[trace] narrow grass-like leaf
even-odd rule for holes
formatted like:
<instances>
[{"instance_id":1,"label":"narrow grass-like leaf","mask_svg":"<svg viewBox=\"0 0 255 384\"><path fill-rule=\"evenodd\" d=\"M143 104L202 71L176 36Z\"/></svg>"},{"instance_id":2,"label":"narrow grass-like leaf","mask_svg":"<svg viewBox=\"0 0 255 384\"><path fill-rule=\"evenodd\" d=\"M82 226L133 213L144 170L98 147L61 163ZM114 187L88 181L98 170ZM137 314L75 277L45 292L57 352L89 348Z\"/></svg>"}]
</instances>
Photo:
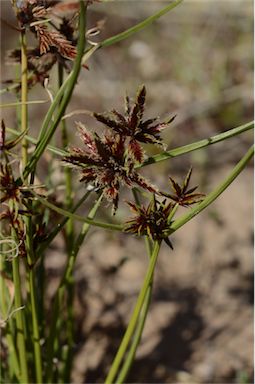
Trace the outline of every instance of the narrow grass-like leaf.
<instances>
[{"instance_id":1,"label":"narrow grass-like leaf","mask_svg":"<svg viewBox=\"0 0 255 384\"><path fill-rule=\"evenodd\" d=\"M254 154L254 147L252 146L234 168L227 178L215 189L205 197L203 201L199 203L186 214L174 221L169 230L169 235L174 232L198 214L208 206L220 196L225 190L235 179L241 172L253 156Z\"/></svg>"},{"instance_id":2,"label":"narrow grass-like leaf","mask_svg":"<svg viewBox=\"0 0 255 384\"><path fill-rule=\"evenodd\" d=\"M54 303L53 310L53 314L51 323L49 336L47 342L47 365L46 376L49 383L53 382L52 381L52 377L53 367L52 361L54 354L54 348L58 338L57 326L59 319L59 314L62 306L63 296L65 291L71 289L72 283L72 278L75 262L80 248L90 228L90 224L85 223L75 243L72 251L67 263L64 274L62 278L59 286L56 293ZM97 211L101 203L103 195L101 195L97 200L87 216L92 220L95 216Z\"/></svg>"},{"instance_id":3,"label":"narrow grass-like leaf","mask_svg":"<svg viewBox=\"0 0 255 384\"><path fill-rule=\"evenodd\" d=\"M49 202L44 198L35 193L32 189L27 187L27 188L34 197L44 205L61 215L65 216L78 221L88 223L88 224L107 229L112 230L118 231L122 231L122 226L118 224L114 224L106 223L98 221L91 220L91 219L80 216L65 210L61 208L56 206L53 204Z\"/></svg>"},{"instance_id":4,"label":"narrow grass-like leaf","mask_svg":"<svg viewBox=\"0 0 255 384\"><path fill-rule=\"evenodd\" d=\"M254 128L254 121L250 122L230 130L224 132L214 136L183 146L170 150L148 158L148 159L141 164L136 165L136 168L138 168L157 163L166 160L170 158L175 157L200 149L227 139Z\"/></svg>"},{"instance_id":5,"label":"narrow grass-like leaf","mask_svg":"<svg viewBox=\"0 0 255 384\"><path fill-rule=\"evenodd\" d=\"M4 108L15 107L19 105L25 105L38 104L42 104L47 103L50 101L48 100L32 100L34 101L21 102L17 102L2 104L0 104L0 108Z\"/></svg>"},{"instance_id":6,"label":"narrow grass-like leaf","mask_svg":"<svg viewBox=\"0 0 255 384\"><path fill-rule=\"evenodd\" d=\"M134 333L146 296L148 293L149 286L150 286L160 248L161 242L157 240L154 244L154 246L145 278L137 300L133 313L130 320L126 331L119 348L108 375L105 381L105 384L111 384L117 381L115 379L118 373L119 368L128 346L132 336L134 335Z\"/></svg>"},{"instance_id":7,"label":"narrow grass-like leaf","mask_svg":"<svg viewBox=\"0 0 255 384\"><path fill-rule=\"evenodd\" d=\"M53 231L48 235L46 239L39 247L36 253L37 253L37 257L39 258L49 245L64 227L70 218L66 216L61 222L62 223L57 224ZM82 195L82 197L73 208L71 211L71 213L75 213L76 211L81 205L89 196L91 192L92 191L87 191L83 197Z\"/></svg>"},{"instance_id":8,"label":"narrow grass-like leaf","mask_svg":"<svg viewBox=\"0 0 255 384\"><path fill-rule=\"evenodd\" d=\"M52 137L63 115L72 95L81 67L82 59L85 46L85 31L86 25L85 19L86 7L83 1L80 1L79 33L79 36L77 50L77 55L75 60L73 69L69 78L63 84L58 93L59 99L58 99L55 107L59 106L59 102L61 99L61 103L54 120L47 131L44 127L41 131L40 139L31 158L24 171L23 176L25 180L31 172L35 169L37 163L44 151ZM52 114L51 116L47 117L47 120L51 120ZM57 98L55 98L54 101L55 103ZM63 90L65 91L63 94Z\"/></svg>"},{"instance_id":9,"label":"narrow grass-like leaf","mask_svg":"<svg viewBox=\"0 0 255 384\"><path fill-rule=\"evenodd\" d=\"M162 9L146 19L132 27L118 34L107 39L100 43L99 44L98 48L110 46L111 45L126 39L132 35L147 27L152 23L174 8L184 0L175 0Z\"/></svg>"},{"instance_id":10,"label":"narrow grass-like leaf","mask_svg":"<svg viewBox=\"0 0 255 384\"><path fill-rule=\"evenodd\" d=\"M138 168L149 165L159 162L164 161L170 158L176 157L217 143L238 135L246 131L250 130L254 128L254 121L247 123L219 134L190 144L178 147L166 152L164 152L149 158L141 164L137 164L135 168ZM67 156L68 152L56 147L51 145L47 145L47 149L52 152L60 156ZM26 139L30 142L36 144L37 140L29 135L25 135ZM6 128L7 131L15 135L20 134L15 130L10 128Z\"/></svg>"}]
</instances>

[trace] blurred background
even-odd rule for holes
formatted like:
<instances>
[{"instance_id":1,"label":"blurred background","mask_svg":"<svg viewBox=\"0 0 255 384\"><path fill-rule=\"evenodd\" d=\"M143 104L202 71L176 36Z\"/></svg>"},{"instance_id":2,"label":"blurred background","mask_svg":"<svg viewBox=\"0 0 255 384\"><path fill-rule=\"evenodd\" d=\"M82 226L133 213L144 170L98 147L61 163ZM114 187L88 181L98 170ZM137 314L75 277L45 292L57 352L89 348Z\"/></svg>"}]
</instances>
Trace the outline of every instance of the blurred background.
<instances>
[{"instance_id":1,"label":"blurred background","mask_svg":"<svg viewBox=\"0 0 255 384\"><path fill-rule=\"evenodd\" d=\"M162 246L155 277L154 293L149 314L135 363L130 373L129 382L158 383L251 383L253 375L253 215L253 170L251 163L215 203L172 236L174 251ZM134 97L138 86L145 83L147 90L146 117L159 116L163 118L177 114L175 121L163 134L168 149L202 139L251 121L253 117L253 2L249 0L201 1L187 0L145 30L120 43L98 51L89 61L89 71L83 69L68 112L85 109L100 112L114 108L123 111L123 99L126 93ZM74 383L101 383L115 354L134 304L148 263L143 241L130 236L92 229L87 243L79 254L75 276L77 282L75 303L76 323L76 343L73 376ZM170 175L180 181L193 165L193 185L199 185L199 190L207 194L225 178L253 141L253 134L249 132L209 147L144 169L142 174L166 191ZM92 4L88 13L88 29L103 19L104 25L100 35L90 39L96 42L127 29L165 6L167 1L110 1ZM63 239L58 237L46 256L49 299L53 295L65 264ZM2 22L1 29L1 81L15 77L15 66L4 65L6 51L17 46L17 33ZM48 103L29 107L31 134L36 137L43 117L48 107ZM74 122L80 120L93 129L103 129L90 118L82 114L74 116L67 121L71 143L78 142ZM16 127L16 109L5 108L1 112L8 126ZM10 2L1 1L2 19L14 24ZM39 84L30 92L30 100L48 99L45 91ZM130 214L125 204L121 201L116 220L125 220ZM46 176L50 160L46 157L41 163L41 179ZM2 95L2 103L15 101L15 93ZM111 208L106 202L100 215L105 218L109 217ZM61 193L62 174L56 172L55 185ZM85 187L78 184L76 174L74 180L78 195L83 193ZM56 73L52 73L50 86L54 89ZM55 159L52 166L59 170L59 160ZM88 210L85 205L80 212L85 214ZM156 149L148 148L149 153L154 154ZM121 194L121 200L132 195ZM58 145L61 135L55 139Z\"/></svg>"}]
</instances>

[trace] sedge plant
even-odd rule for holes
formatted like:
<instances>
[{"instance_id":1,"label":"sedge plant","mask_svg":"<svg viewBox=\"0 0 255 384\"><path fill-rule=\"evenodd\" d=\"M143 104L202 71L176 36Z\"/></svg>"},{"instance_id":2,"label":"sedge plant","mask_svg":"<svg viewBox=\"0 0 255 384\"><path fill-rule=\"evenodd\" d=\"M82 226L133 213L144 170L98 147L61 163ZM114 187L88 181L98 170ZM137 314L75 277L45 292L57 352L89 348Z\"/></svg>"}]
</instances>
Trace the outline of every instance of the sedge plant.
<instances>
[{"instance_id":1,"label":"sedge plant","mask_svg":"<svg viewBox=\"0 0 255 384\"><path fill-rule=\"evenodd\" d=\"M253 156L253 148L248 149L241 160L218 186L205 196L197 186L192 186L192 166L180 183L170 177L163 191L140 174L140 169L149 165L156 167L158 163L234 137L254 128L252 121L211 137L176 148L167 151L160 133L171 125L176 116L171 115L164 122L157 118L144 119L147 89L144 84L140 86L133 101L126 95L123 111L113 109L109 112L87 112L105 129L101 135L78 120L75 127L80 139L80 144L73 147L66 118L66 110L71 99L81 71L87 71L87 60L98 51L119 42L145 28L180 4L181 0L172 1L156 13L125 31L93 45L88 41L87 20L87 9L94 1L60 2L28 0L11 0L17 20L16 32L19 36L19 47L9 52L9 57L19 69L19 78L9 82L1 92L15 92L17 103L3 104L2 107L17 108L17 127L12 127L2 119L0 133L1 163L0 167L1 209L0 215L1 275L1 324L4 343L1 365L1 381L7 383L67 383L71 380L74 340L75 317L73 309L74 301L74 268L79 251L86 241L87 233L92 226L100 230L123 232L128 236L143 237L148 255L148 264L141 287L124 335L106 376L105 383L122 383L126 381L137 351L148 312L153 286L153 277L163 241L173 250L171 235L215 201L241 173ZM45 254L58 234L63 234L67 259L64 271L54 296L51 311L45 307ZM35 136L30 133L28 106L34 102L29 101L29 92L38 82L46 89L51 98L50 106ZM52 173L42 181L39 164L46 154L56 160L64 175L65 192L61 203L54 195ZM118 209L123 189L131 189L134 197L127 203L133 213L127 221L121 223L118 217ZM106 209L110 209L116 220L99 221L94 217L106 199L109 203ZM47 89L53 67L58 71L58 89L53 96ZM87 188L82 196L77 197L73 180L78 178ZM144 144L156 145L162 152L154 156L147 156ZM90 208L84 217L75 212L86 201L90 201ZM36 46L31 48L26 44L29 33L36 39ZM57 146L54 137L61 131L61 145ZM186 214L178 215L179 207L187 207ZM141 202L141 192L147 196L147 203ZM65 318L65 332L59 333ZM77 230L76 222L82 222L81 229Z\"/></svg>"}]
</instances>

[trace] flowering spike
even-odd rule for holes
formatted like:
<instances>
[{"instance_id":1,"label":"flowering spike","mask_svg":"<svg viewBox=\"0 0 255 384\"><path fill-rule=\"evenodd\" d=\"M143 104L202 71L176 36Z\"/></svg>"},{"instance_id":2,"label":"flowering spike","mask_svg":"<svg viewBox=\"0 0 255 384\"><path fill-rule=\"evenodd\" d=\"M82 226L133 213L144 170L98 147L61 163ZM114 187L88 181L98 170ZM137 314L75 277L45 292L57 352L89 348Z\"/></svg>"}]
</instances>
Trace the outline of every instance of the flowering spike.
<instances>
[{"instance_id":1,"label":"flowering spike","mask_svg":"<svg viewBox=\"0 0 255 384\"><path fill-rule=\"evenodd\" d=\"M180 205L186 207L193 204L197 203L203 200L204 196L204 194L200 193L193 193L197 188L197 186L192 188L188 189L190 180L191 178L192 171L192 167L191 167L188 172L181 186L170 177L169 179L171 184L171 186L174 192L174 194L170 194L162 192L162 195L166 196L173 200Z\"/></svg>"},{"instance_id":2,"label":"flowering spike","mask_svg":"<svg viewBox=\"0 0 255 384\"><path fill-rule=\"evenodd\" d=\"M153 240L164 240L172 249L172 245L170 241L167 236L167 232L169 228L168 219L169 215L173 208L173 203L159 202L156 198L154 194L153 197L147 207L134 204L135 203L127 202L133 212L135 213L135 216L126 222L124 228L125 232L133 233L139 236L147 235Z\"/></svg>"},{"instance_id":3,"label":"flowering spike","mask_svg":"<svg viewBox=\"0 0 255 384\"><path fill-rule=\"evenodd\" d=\"M87 183L93 183L95 187L102 190L106 198L113 202L113 213L115 213L118 205L120 186L125 185L129 187L137 185L149 191L158 193L157 189L138 173L134 168L134 158L128 152L126 146L126 137L119 134L114 134L111 132L107 132L100 136L97 134L91 135L81 123L76 123L77 127L79 131L79 135L84 144L85 149L77 148L69 148L69 155L63 158L64 163L71 167L78 168L82 171L80 181ZM131 147L134 153L135 151L135 156L140 159L141 155L138 148Z\"/></svg>"},{"instance_id":4,"label":"flowering spike","mask_svg":"<svg viewBox=\"0 0 255 384\"><path fill-rule=\"evenodd\" d=\"M100 113L94 113L94 117L100 122L121 135L125 136L130 142L130 150L135 160L139 163L143 162L142 150L137 146L141 143L148 143L162 146L162 140L160 136L161 131L164 129L174 120L175 116L164 122L160 123L161 122L156 123L158 118L154 118L143 121L144 110L146 97L146 89L144 85L139 87L134 105L131 108L129 97L126 95L125 102L125 114L123 115L114 109L109 113L98 114Z\"/></svg>"},{"instance_id":5,"label":"flowering spike","mask_svg":"<svg viewBox=\"0 0 255 384\"><path fill-rule=\"evenodd\" d=\"M78 4L68 4L60 6L59 1L33 0L13 0L13 6L21 29L29 29L35 36L39 45L35 48L27 50L29 75L28 78L28 86L30 87L38 83L44 85L44 81L49 77L49 71L57 61L70 73L71 67L71 63L77 55L77 51L76 46L78 38L77 11ZM20 63L21 59L20 50L16 50L11 53L15 52L16 57L14 59ZM57 15L59 22L55 25L48 21ZM14 89L19 92L20 86ZM87 68L86 64L82 65Z\"/></svg>"}]
</instances>

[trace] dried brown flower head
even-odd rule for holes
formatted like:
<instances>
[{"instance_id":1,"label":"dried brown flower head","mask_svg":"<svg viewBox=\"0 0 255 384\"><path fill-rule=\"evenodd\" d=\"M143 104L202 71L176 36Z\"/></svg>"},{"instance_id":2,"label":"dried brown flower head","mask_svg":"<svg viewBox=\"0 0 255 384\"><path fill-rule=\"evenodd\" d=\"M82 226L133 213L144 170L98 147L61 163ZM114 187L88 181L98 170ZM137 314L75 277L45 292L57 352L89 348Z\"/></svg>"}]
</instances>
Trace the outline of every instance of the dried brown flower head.
<instances>
[{"instance_id":1,"label":"dried brown flower head","mask_svg":"<svg viewBox=\"0 0 255 384\"><path fill-rule=\"evenodd\" d=\"M49 77L49 73L56 62L60 62L69 73L73 61L77 54L76 45L77 45L78 31L77 19L79 4L74 2L62 4L58 1L34 0L12 0L13 5L19 24L22 29L26 28L34 34L38 41L38 47L32 48L27 50L28 64L28 84L30 88L37 83L44 85L44 81ZM15 62L21 62L21 56L20 49L9 51L7 59ZM11 79L4 82L7 83L15 83ZM19 84L17 84L16 91L20 89ZM85 64L84 68L88 68Z\"/></svg>"},{"instance_id":2,"label":"dried brown flower head","mask_svg":"<svg viewBox=\"0 0 255 384\"><path fill-rule=\"evenodd\" d=\"M168 237L167 238L169 227L168 218L173 208L173 204L170 202L167 203L166 200L160 202L156 199L154 195L152 200L148 206L140 206L130 202L128 204L133 212L137 215L126 222L124 228L125 232L132 233L141 236L147 235L152 240L163 240L173 249L172 245Z\"/></svg>"},{"instance_id":3,"label":"dried brown flower head","mask_svg":"<svg viewBox=\"0 0 255 384\"><path fill-rule=\"evenodd\" d=\"M62 34L57 31L49 30L47 26L45 25L37 25L34 27L39 43L40 54L42 55L48 52L53 48L55 48L59 54L65 58L73 59L76 55L77 52L75 47L68 41L66 39Z\"/></svg>"},{"instance_id":4,"label":"dried brown flower head","mask_svg":"<svg viewBox=\"0 0 255 384\"><path fill-rule=\"evenodd\" d=\"M129 143L128 150L137 162L142 163L144 156L144 152L140 144L141 143L147 143L156 144L162 146L162 139L160 136L160 132L164 129L174 120L175 116L164 122L157 122L158 118L149 119L144 121L143 119L146 95L146 89L144 85L138 89L136 99L134 104L131 108L129 97L126 97L125 110L125 114L123 115L114 109L110 112L106 113L93 113L96 119L122 136L129 137Z\"/></svg>"},{"instance_id":5,"label":"dried brown flower head","mask_svg":"<svg viewBox=\"0 0 255 384\"><path fill-rule=\"evenodd\" d=\"M168 197L180 205L186 207L188 206L199 202L202 201L205 195L201 193L192 193L199 187L197 186L190 188L189 187L190 180L192 172L192 167L191 167L188 172L181 186L170 177L169 179L171 184L171 186L174 193L175 194L162 193L163 195Z\"/></svg>"},{"instance_id":6,"label":"dried brown flower head","mask_svg":"<svg viewBox=\"0 0 255 384\"><path fill-rule=\"evenodd\" d=\"M126 138L119 134L115 134L108 132L99 137L96 133L92 135L82 123L77 123L80 137L85 145L84 149L73 147L70 150L70 155L63 158L64 162L69 164L69 166L81 169L81 177L80 181L84 181L87 183L91 183L97 188L103 190L105 196L113 202L114 208L116 210L118 203L119 190L122 184L131 187L135 184L151 192L157 192L157 189L152 185L134 169L134 164L133 160L126 151Z\"/></svg>"}]
</instances>

